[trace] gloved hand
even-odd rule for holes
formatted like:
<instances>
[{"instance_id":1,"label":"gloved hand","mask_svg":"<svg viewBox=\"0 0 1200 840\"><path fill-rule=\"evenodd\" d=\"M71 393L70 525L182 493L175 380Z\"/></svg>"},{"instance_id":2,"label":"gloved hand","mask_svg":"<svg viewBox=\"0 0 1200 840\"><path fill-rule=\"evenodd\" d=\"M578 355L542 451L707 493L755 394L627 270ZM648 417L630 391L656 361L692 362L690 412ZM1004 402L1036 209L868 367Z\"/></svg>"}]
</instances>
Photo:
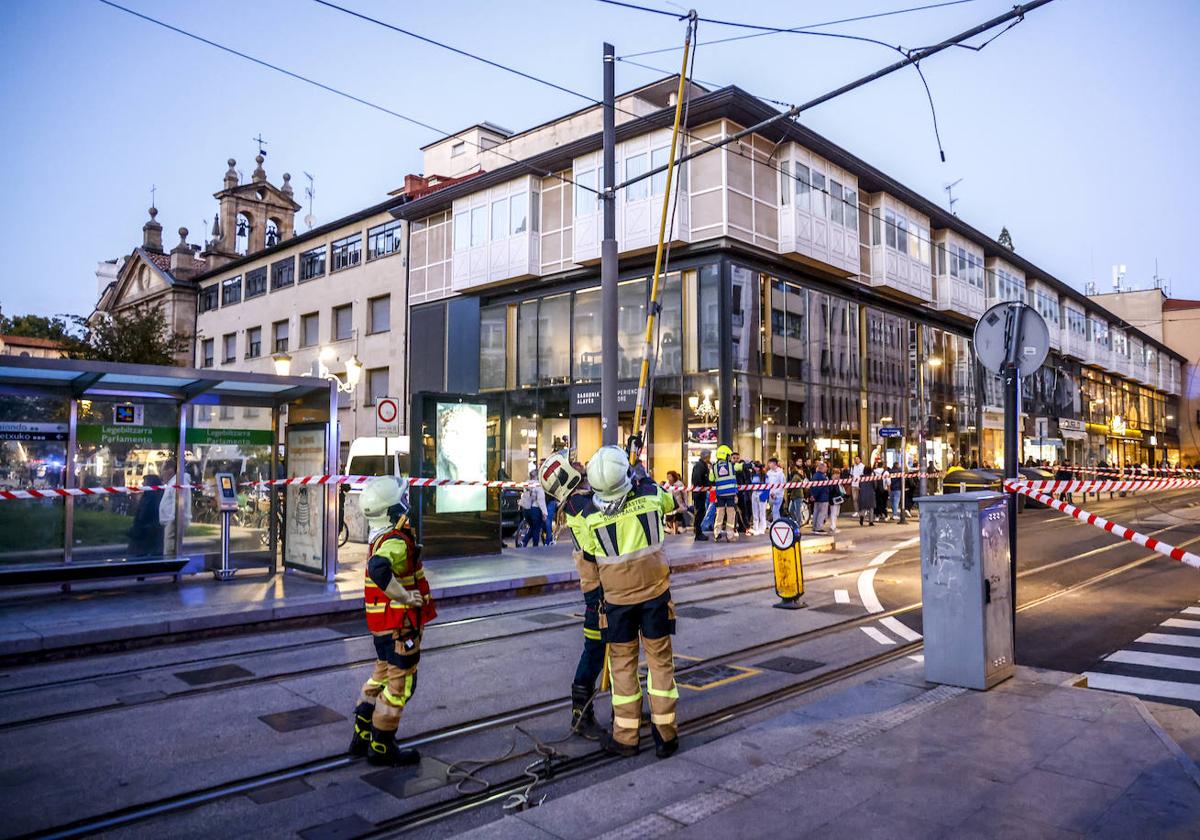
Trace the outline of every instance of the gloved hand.
<instances>
[{"instance_id":1,"label":"gloved hand","mask_svg":"<svg viewBox=\"0 0 1200 840\"><path fill-rule=\"evenodd\" d=\"M395 601L409 608L420 608L424 603L424 599L420 592L408 589L401 584L398 580L393 578L385 589L385 593Z\"/></svg>"}]
</instances>

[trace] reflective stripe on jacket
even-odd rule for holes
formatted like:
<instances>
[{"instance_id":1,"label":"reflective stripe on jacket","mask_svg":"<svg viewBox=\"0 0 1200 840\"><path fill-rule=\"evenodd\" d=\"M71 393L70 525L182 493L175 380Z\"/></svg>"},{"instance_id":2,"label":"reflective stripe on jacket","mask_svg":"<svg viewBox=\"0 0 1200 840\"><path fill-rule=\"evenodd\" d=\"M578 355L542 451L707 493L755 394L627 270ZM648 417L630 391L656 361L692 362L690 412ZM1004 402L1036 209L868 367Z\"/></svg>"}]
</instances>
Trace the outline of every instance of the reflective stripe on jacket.
<instances>
[{"instance_id":1,"label":"reflective stripe on jacket","mask_svg":"<svg viewBox=\"0 0 1200 840\"><path fill-rule=\"evenodd\" d=\"M394 600L370 577L370 559L364 568L364 606L369 631L375 634L406 628L418 631L437 614L412 532L407 529L393 529L380 535L371 544L371 556L386 559L394 579L407 589L419 591L425 602L421 608L409 608Z\"/></svg>"},{"instance_id":2,"label":"reflective stripe on jacket","mask_svg":"<svg viewBox=\"0 0 1200 840\"><path fill-rule=\"evenodd\" d=\"M631 604L642 603L659 596L669 588L669 567L662 551L662 543L665 535L664 516L675 510L674 497L649 479L637 483L617 513L608 516L590 497L583 512L586 525L586 547L595 558L606 601L615 604Z\"/></svg>"},{"instance_id":3,"label":"reflective stripe on jacket","mask_svg":"<svg viewBox=\"0 0 1200 840\"><path fill-rule=\"evenodd\" d=\"M737 492L737 479L735 472L734 465L726 459L715 461L712 472L712 477L716 495L720 497L734 496Z\"/></svg>"}]
</instances>

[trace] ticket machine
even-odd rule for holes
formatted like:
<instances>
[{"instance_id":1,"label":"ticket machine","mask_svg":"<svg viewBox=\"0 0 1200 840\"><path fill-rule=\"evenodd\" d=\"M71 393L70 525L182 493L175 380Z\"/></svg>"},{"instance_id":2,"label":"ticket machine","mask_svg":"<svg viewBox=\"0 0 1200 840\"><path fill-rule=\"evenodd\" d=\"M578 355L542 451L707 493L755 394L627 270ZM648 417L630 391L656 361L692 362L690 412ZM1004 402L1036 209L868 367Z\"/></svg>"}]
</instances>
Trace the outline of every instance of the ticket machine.
<instances>
[{"instance_id":1,"label":"ticket machine","mask_svg":"<svg viewBox=\"0 0 1200 840\"><path fill-rule=\"evenodd\" d=\"M214 577L218 580L231 580L237 570L230 566L230 531L232 514L239 509L237 494L237 487L233 475L229 473L215 473L218 507L221 517L221 560L219 569L212 570Z\"/></svg>"}]
</instances>

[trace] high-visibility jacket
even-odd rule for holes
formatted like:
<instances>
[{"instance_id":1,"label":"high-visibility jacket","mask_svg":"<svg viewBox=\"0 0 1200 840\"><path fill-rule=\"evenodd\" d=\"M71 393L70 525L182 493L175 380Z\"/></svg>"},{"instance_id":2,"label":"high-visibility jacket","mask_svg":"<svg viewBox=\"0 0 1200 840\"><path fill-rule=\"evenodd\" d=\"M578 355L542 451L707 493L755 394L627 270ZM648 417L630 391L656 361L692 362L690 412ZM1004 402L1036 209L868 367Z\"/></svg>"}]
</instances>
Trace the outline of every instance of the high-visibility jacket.
<instances>
[{"instance_id":1,"label":"high-visibility jacket","mask_svg":"<svg viewBox=\"0 0 1200 840\"><path fill-rule=\"evenodd\" d=\"M735 465L727 459L719 459L714 464L712 471L712 478L717 497L728 497L737 495L737 478L735 472Z\"/></svg>"},{"instance_id":2,"label":"high-visibility jacket","mask_svg":"<svg viewBox=\"0 0 1200 840\"><path fill-rule=\"evenodd\" d=\"M418 631L438 614L420 560L420 552L411 529L403 527L390 530L377 537L370 545L371 555L364 570L364 605L368 628L374 634L400 630ZM419 592L424 602L421 608L410 608L392 599L385 590L393 581L411 591Z\"/></svg>"},{"instance_id":3,"label":"high-visibility jacket","mask_svg":"<svg viewBox=\"0 0 1200 840\"><path fill-rule=\"evenodd\" d=\"M585 594L594 590L601 585L596 559L593 553L585 549L590 543L586 520L586 514L593 496L590 491L572 493L562 504L565 520L570 532L573 544L572 556L579 574L581 591Z\"/></svg>"},{"instance_id":4,"label":"high-visibility jacket","mask_svg":"<svg viewBox=\"0 0 1200 840\"><path fill-rule=\"evenodd\" d=\"M594 555L606 602L619 605L637 604L656 598L669 589L669 566L663 554L662 544L665 532L664 517L675 509L674 496L647 478L636 483L618 512L606 516L601 505L589 496L583 511L585 549Z\"/></svg>"}]
</instances>

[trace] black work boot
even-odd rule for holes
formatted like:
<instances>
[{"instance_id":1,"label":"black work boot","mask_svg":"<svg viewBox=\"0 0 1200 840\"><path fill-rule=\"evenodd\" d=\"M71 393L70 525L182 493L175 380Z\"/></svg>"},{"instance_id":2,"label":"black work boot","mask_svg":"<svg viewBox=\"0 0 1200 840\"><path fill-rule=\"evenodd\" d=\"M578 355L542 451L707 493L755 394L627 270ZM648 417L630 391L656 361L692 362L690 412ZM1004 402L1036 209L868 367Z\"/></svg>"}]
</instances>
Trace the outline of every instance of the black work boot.
<instances>
[{"instance_id":1,"label":"black work boot","mask_svg":"<svg viewBox=\"0 0 1200 840\"><path fill-rule=\"evenodd\" d=\"M572 684L572 693L571 732L592 741L599 740L603 732L596 721L592 701L593 690L587 685Z\"/></svg>"},{"instance_id":2,"label":"black work boot","mask_svg":"<svg viewBox=\"0 0 1200 840\"><path fill-rule=\"evenodd\" d=\"M640 745L636 743L632 745L627 745L619 742L609 733L605 733L602 743L602 747L605 753L621 757L634 757L638 755L640 751Z\"/></svg>"},{"instance_id":3,"label":"black work boot","mask_svg":"<svg viewBox=\"0 0 1200 840\"><path fill-rule=\"evenodd\" d=\"M406 766L415 764L420 761L420 754L414 749L400 749L395 742L395 732L383 731L372 727L370 749L368 756L368 763L381 766Z\"/></svg>"},{"instance_id":4,"label":"black work boot","mask_svg":"<svg viewBox=\"0 0 1200 840\"><path fill-rule=\"evenodd\" d=\"M366 757L371 742L372 720L374 708L374 703L363 702L357 705L354 712L354 735L348 752L354 757Z\"/></svg>"},{"instance_id":5,"label":"black work boot","mask_svg":"<svg viewBox=\"0 0 1200 840\"><path fill-rule=\"evenodd\" d=\"M652 725L651 730L656 745L655 754L660 759L667 758L674 754L678 749L679 743L678 736L668 740L664 740L659 731L657 726Z\"/></svg>"}]
</instances>

